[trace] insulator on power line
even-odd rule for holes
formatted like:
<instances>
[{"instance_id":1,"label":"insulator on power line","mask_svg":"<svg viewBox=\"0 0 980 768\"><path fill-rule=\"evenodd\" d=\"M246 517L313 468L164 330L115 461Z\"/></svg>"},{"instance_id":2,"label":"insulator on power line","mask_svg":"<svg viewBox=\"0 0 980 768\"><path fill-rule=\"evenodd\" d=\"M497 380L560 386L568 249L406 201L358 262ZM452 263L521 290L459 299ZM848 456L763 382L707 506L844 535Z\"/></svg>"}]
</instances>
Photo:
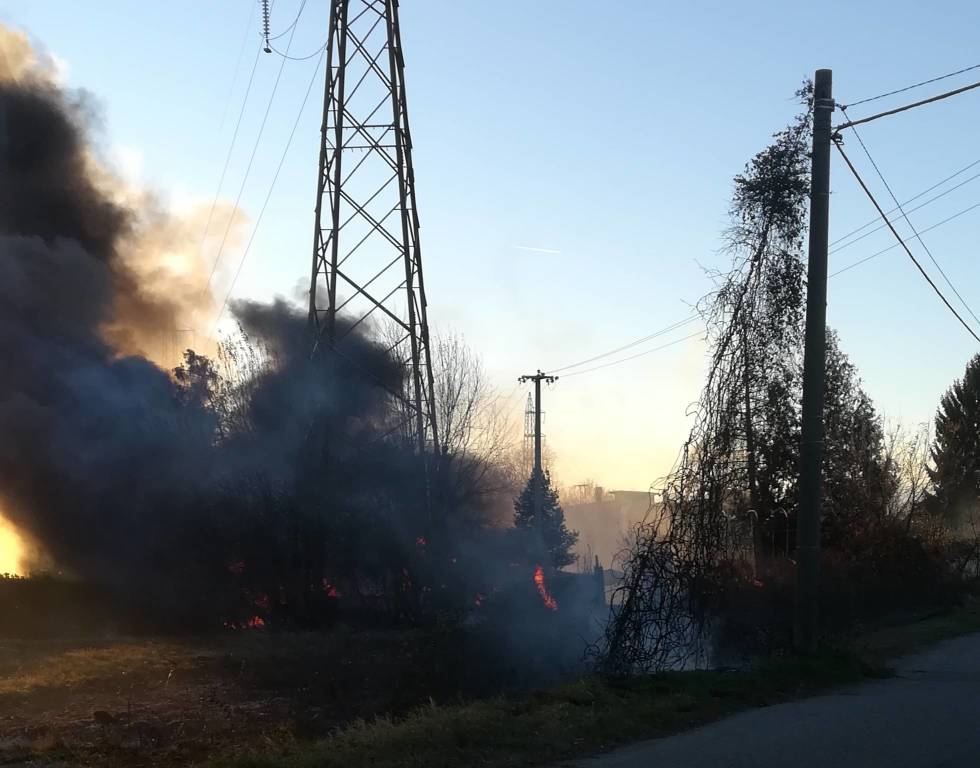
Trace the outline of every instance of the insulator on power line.
<instances>
[{"instance_id":1,"label":"insulator on power line","mask_svg":"<svg viewBox=\"0 0 980 768\"><path fill-rule=\"evenodd\" d=\"M272 50L270 46L270 8L268 0L262 0L263 28L263 36L265 41L264 52L268 53L272 53Z\"/></svg>"}]
</instances>

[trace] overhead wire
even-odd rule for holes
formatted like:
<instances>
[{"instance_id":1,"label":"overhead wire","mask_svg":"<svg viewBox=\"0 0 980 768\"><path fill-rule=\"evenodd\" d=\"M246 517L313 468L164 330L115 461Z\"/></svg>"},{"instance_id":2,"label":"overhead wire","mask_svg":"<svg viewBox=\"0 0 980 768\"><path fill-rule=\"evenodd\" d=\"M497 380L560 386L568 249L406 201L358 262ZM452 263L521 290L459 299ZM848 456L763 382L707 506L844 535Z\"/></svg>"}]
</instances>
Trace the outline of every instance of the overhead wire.
<instances>
[{"instance_id":1,"label":"overhead wire","mask_svg":"<svg viewBox=\"0 0 980 768\"><path fill-rule=\"evenodd\" d=\"M920 244L946 283L963 306L976 322L980 324L980 320L952 282L940 264L935 258L902 206L898 201L897 197L884 177L879 167L856 128L852 127L851 129L880 180ZM847 118L846 111L842 108L845 118Z\"/></svg>"},{"instance_id":2,"label":"overhead wire","mask_svg":"<svg viewBox=\"0 0 980 768\"><path fill-rule=\"evenodd\" d=\"M832 254L859 241L869 234L883 229L885 225L881 224L870 232L838 247L833 247L839 244L880 221L879 217L875 217L864 224L840 236L829 244ZM902 205L907 205L911 203L955 178L966 171L980 164L980 158L967 165L905 201ZM980 172L940 193L930 198L919 205L909 210L913 212L949 194L970 182L980 178ZM897 206L886 212L889 217L901 207Z\"/></svg>"},{"instance_id":3,"label":"overhead wire","mask_svg":"<svg viewBox=\"0 0 980 768\"><path fill-rule=\"evenodd\" d=\"M258 133L256 137L248 163L245 170L234 205L233 211L238 209L263 135L282 76L286 61L282 59L266 108ZM218 267L234 221L234 214L229 217L207 281L203 289L202 294L208 291ZM291 46L296 31L295 26L290 35L287 47L287 52ZM306 4L306 0L302 1L301 10Z\"/></svg>"},{"instance_id":4,"label":"overhead wire","mask_svg":"<svg viewBox=\"0 0 980 768\"><path fill-rule=\"evenodd\" d=\"M211 226L219 197L224 183L246 109L254 80L261 51L261 46L257 46L256 53L238 117L225 159L219 181L209 211L205 227L199 247L199 253L203 253L204 248ZM207 283L202 292L202 297L206 294L217 265L216 259Z\"/></svg>"},{"instance_id":5,"label":"overhead wire","mask_svg":"<svg viewBox=\"0 0 980 768\"><path fill-rule=\"evenodd\" d=\"M598 355L570 364L561 367L548 369L550 373L555 374L573 368L579 367L626 350L670 332L691 322L699 317L698 313L694 313L686 318L662 329L626 344Z\"/></svg>"},{"instance_id":6,"label":"overhead wire","mask_svg":"<svg viewBox=\"0 0 980 768\"><path fill-rule=\"evenodd\" d=\"M292 23L279 33L275 35L271 35L268 37L268 41L278 40L293 30L297 24L302 14L303 10L301 6Z\"/></svg>"},{"instance_id":7,"label":"overhead wire","mask_svg":"<svg viewBox=\"0 0 980 768\"><path fill-rule=\"evenodd\" d=\"M286 52L282 52L272 45L272 41L279 39L294 30L303 13L307 0L303 0L300 5L299 9L295 18L289 26L277 35L270 36L267 28L265 32L264 37L265 50L269 53L274 53L285 59L293 61L303 61L311 59L325 49L327 45L327 41L311 53L304 56L291 56L288 52L288 46Z\"/></svg>"},{"instance_id":8,"label":"overhead wire","mask_svg":"<svg viewBox=\"0 0 980 768\"><path fill-rule=\"evenodd\" d=\"M888 219L883 210L844 150L839 139L832 142L841 155L852 174L858 182L860 186L888 226L893 235L933 290L949 310L973 338L980 344L980 337L963 318L952 305L922 266L893 225Z\"/></svg>"},{"instance_id":9,"label":"overhead wire","mask_svg":"<svg viewBox=\"0 0 980 768\"><path fill-rule=\"evenodd\" d=\"M839 105L842 110L874 101L911 90L974 70L980 69L980 64L978 64L920 82L875 96L855 101L845 105Z\"/></svg>"},{"instance_id":10,"label":"overhead wire","mask_svg":"<svg viewBox=\"0 0 980 768\"><path fill-rule=\"evenodd\" d=\"M276 48L270 44L269 48L271 52L278 55L284 59L292 61L303 61L311 59L312 57L322 53L326 48L327 42L325 41L320 47L308 55L304 56L291 56L286 53L281 52Z\"/></svg>"},{"instance_id":11,"label":"overhead wire","mask_svg":"<svg viewBox=\"0 0 980 768\"><path fill-rule=\"evenodd\" d=\"M316 65L285 146L280 157L279 162L245 248L239 260L235 273L223 300L209 334L209 338L213 338L218 325L226 309L250 251L290 148L309 99L314 83L316 82L322 60L322 55Z\"/></svg>"},{"instance_id":12,"label":"overhead wire","mask_svg":"<svg viewBox=\"0 0 980 768\"><path fill-rule=\"evenodd\" d=\"M900 246L906 249L913 261L946 304L963 323L962 319L955 311L922 268L893 227L889 217L894 211L899 211L908 224L947 284L969 313L977 320L977 317L928 248L921 235L980 206L980 202L921 231L916 229L909 218L904 206L940 187L976 165L980 164L980 160L974 161L914 196L902 204L893 193L854 127L858 121L851 121L845 110L844 115L848 122L841 127L851 127L880 178L896 205L886 213L879 208L883 223L874 229L830 251L832 253L848 247L887 226L898 239L897 243L833 273L828 277L834 277L866 262L887 251ZM562 367L548 369L553 373L560 373L604 358L646 342L696 319L696 314L666 328L604 353ZM975 69L980 67L977 65L884 94L857 102L849 106L871 101L905 91ZM949 194L976 179L980 177L980 173L975 175L925 201L911 210L915 211ZM623 359L580 371L563 374L565 378L618 364L657 350L664 347L658 347ZM876 222L877 218L838 238L831 245L841 243ZM927 103L969 90L974 86L967 86L955 91L925 100L921 104ZM663 346L669 346L699 334L695 334ZM895 111L903 111L915 104ZM972 330L964 323L965 327L973 334ZM872 198L877 208L877 201Z\"/></svg>"},{"instance_id":13,"label":"overhead wire","mask_svg":"<svg viewBox=\"0 0 980 768\"><path fill-rule=\"evenodd\" d=\"M903 211L903 215L909 213L914 212L919 210L964 186L970 182L980 177L980 173L971 177L943 192L906 211ZM846 249L858 243L883 229L887 226L883 223L870 230L850 240L835 247L831 247L829 251L831 255ZM895 217L890 220L895 221L899 217Z\"/></svg>"},{"instance_id":14,"label":"overhead wire","mask_svg":"<svg viewBox=\"0 0 980 768\"><path fill-rule=\"evenodd\" d=\"M863 264L885 253L900 247L900 243L895 243L887 247L831 273L828 277L834 277L840 274ZM974 210L980 208L980 201L930 226L920 230L923 234L933 230Z\"/></svg>"},{"instance_id":15,"label":"overhead wire","mask_svg":"<svg viewBox=\"0 0 980 768\"><path fill-rule=\"evenodd\" d=\"M237 82L242 60L250 37L251 26L255 11L256 3L250 3L250 12L234 69L234 74L219 124L219 131L223 127Z\"/></svg>"},{"instance_id":16,"label":"overhead wire","mask_svg":"<svg viewBox=\"0 0 980 768\"><path fill-rule=\"evenodd\" d=\"M562 375L562 379L580 375L621 364L667 348L671 347L688 340L703 336L703 332L700 331L670 342L621 359L608 362L604 364Z\"/></svg>"},{"instance_id":17,"label":"overhead wire","mask_svg":"<svg viewBox=\"0 0 980 768\"><path fill-rule=\"evenodd\" d=\"M871 122L881 118L890 116L932 103L952 97L975 89L980 88L980 81L946 92L935 96L866 117L851 121L850 120L840 125L833 127L832 131L835 134L847 128Z\"/></svg>"}]
</instances>

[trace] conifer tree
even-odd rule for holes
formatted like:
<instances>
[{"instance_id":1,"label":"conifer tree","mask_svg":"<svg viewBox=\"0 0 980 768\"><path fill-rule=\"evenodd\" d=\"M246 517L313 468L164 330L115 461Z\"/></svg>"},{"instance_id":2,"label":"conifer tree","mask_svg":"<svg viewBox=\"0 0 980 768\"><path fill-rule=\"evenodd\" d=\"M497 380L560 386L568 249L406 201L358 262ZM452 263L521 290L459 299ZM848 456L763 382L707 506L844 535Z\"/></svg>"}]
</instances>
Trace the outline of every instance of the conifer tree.
<instances>
[{"instance_id":1,"label":"conifer tree","mask_svg":"<svg viewBox=\"0 0 980 768\"><path fill-rule=\"evenodd\" d=\"M557 569L569 565L575 561L575 556L571 551L579 537L578 532L569 530L566 524L558 493L552 485L548 472L539 473L534 471L523 491L514 501L515 515L514 519L515 527L532 535L539 535L549 561L549 565ZM542 484L542 521L536 521L534 512L535 486L538 478Z\"/></svg>"},{"instance_id":2,"label":"conifer tree","mask_svg":"<svg viewBox=\"0 0 980 768\"><path fill-rule=\"evenodd\" d=\"M935 419L935 439L930 453L934 465L930 470L930 478L935 486L932 499L935 510L951 523L961 523L980 506L980 355L976 355L968 364L963 378L954 382L942 398Z\"/></svg>"}]
</instances>

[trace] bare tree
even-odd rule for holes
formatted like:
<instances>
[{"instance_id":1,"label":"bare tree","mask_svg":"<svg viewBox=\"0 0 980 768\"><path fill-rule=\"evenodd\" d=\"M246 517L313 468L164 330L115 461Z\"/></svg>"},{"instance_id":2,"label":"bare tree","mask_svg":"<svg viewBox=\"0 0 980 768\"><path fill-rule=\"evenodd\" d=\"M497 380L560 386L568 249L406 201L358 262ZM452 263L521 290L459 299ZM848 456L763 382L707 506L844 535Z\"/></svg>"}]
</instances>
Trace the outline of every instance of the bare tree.
<instances>
[{"instance_id":1,"label":"bare tree","mask_svg":"<svg viewBox=\"0 0 980 768\"><path fill-rule=\"evenodd\" d=\"M217 440L225 440L236 434L243 434L251 430L250 409L252 398L263 377L275 370L277 362L265 347L249 337L239 325L237 332L227 335L218 343L216 358L211 358L188 349L184 352L182 365L173 370L173 375L180 388L181 396L188 402L192 401L206 408L216 416L214 425Z\"/></svg>"},{"instance_id":2,"label":"bare tree","mask_svg":"<svg viewBox=\"0 0 980 768\"><path fill-rule=\"evenodd\" d=\"M931 485L928 470L929 450L931 438L928 424L920 424L912 430L897 422L889 425L885 433L882 462L889 468L892 482L887 494L884 510L887 517L906 522L907 531L926 522L920 518L930 493Z\"/></svg>"},{"instance_id":3,"label":"bare tree","mask_svg":"<svg viewBox=\"0 0 980 768\"><path fill-rule=\"evenodd\" d=\"M509 517L510 499L523 485L520 468L518 433L511 405L491 385L480 357L457 332L437 335L432 344L432 359L440 453L435 458L432 480L437 483L440 502L450 519L458 523L485 521L494 515L495 507L500 518ZM406 402L392 398L390 419L395 433L410 441L413 422L411 407ZM398 327L381 327L378 332L395 355L404 358L409 353Z\"/></svg>"},{"instance_id":4,"label":"bare tree","mask_svg":"<svg viewBox=\"0 0 980 768\"><path fill-rule=\"evenodd\" d=\"M481 518L493 496L513 495L520 486L518 478L514 476L513 459L517 445L517 433L512 410L490 384L481 359L468 345L461 335L451 333L437 337L434 347L434 375L441 444L441 461L447 501L457 516L466 519L477 513Z\"/></svg>"}]
</instances>

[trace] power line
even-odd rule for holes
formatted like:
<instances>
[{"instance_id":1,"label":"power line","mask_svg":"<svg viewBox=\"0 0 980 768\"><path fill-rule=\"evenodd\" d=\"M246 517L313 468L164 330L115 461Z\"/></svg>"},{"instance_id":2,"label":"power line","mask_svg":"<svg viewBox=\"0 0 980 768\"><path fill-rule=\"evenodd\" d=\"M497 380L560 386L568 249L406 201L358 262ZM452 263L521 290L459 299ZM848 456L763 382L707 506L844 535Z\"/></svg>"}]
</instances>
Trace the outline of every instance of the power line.
<instances>
[{"instance_id":1,"label":"power line","mask_svg":"<svg viewBox=\"0 0 980 768\"><path fill-rule=\"evenodd\" d=\"M917 211L964 186L970 182L980 177L980 173L971 177L943 192L906 211L902 211L903 215ZM850 247L885 228L885 223L880 225L849 241L829 250L829 254L833 254ZM900 210L898 207L892 210Z\"/></svg>"},{"instance_id":2,"label":"power line","mask_svg":"<svg viewBox=\"0 0 980 768\"><path fill-rule=\"evenodd\" d=\"M874 253L840 269L829 275L829 277L833 277L863 264L887 252L899 247L899 243L894 244ZM926 233L966 214L980 207L980 201L930 226L919 231L922 233Z\"/></svg>"},{"instance_id":3,"label":"power line","mask_svg":"<svg viewBox=\"0 0 980 768\"><path fill-rule=\"evenodd\" d=\"M936 82L980 68L980 64L978 64L943 75L875 96L856 101L846 105L839 105L842 110L847 109L862 104L874 101L911 90L926 85Z\"/></svg>"},{"instance_id":4,"label":"power line","mask_svg":"<svg viewBox=\"0 0 980 768\"><path fill-rule=\"evenodd\" d=\"M203 252L216 207L235 146L253 83L261 50L258 46L241 107L216 190L209 212L199 248L199 252ZM202 296L207 290L217 264L217 259L211 273L207 285L202 292Z\"/></svg>"},{"instance_id":5,"label":"power line","mask_svg":"<svg viewBox=\"0 0 980 768\"><path fill-rule=\"evenodd\" d=\"M949 98L980 87L980 81L969 85L900 107L866 117L856 120L846 122L833 128L833 134L837 134L844 129L863 124L885 117L906 111L914 108Z\"/></svg>"},{"instance_id":6,"label":"power line","mask_svg":"<svg viewBox=\"0 0 980 768\"><path fill-rule=\"evenodd\" d=\"M976 341L980 344L980 338L966 322L946 298L921 265L887 217L879 204L844 151L839 140L833 142L838 151L863 190L886 223L894 236L906 253L935 292L950 311Z\"/></svg>"},{"instance_id":7,"label":"power line","mask_svg":"<svg viewBox=\"0 0 980 768\"><path fill-rule=\"evenodd\" d=\"M876 252L834 272L828 277L833 277L863 264L881 255L899 247L899 242ZM958 218L980 207L980 201L920 231L924 233L928 232Z\"/></svg>"},{"instance_id":8,"label":"power line","mask_svg":"<svg viewBox=\"0 0 980 768\"><path fill-rule=\"evenodd\" d=\"M701 331L695 333L681 338L660 346L617 360L612 361L598 366L573 372L562 376L563 379L618 365L667 348L683 342L703 335Z\"/></svg>"},{"instance_id":9,"label":"power line","mask_svg":"<svg viewBox=\"0 0 980 768\"><path fill-rule=\"evenodd\" d=\"M277 40L283 37L294 29L298 22L302 14L303 10L302 5L296 15L296 16L291 24L286 27L283 31L275 35L272 35L267 38L270 41Z\"/></svg>"},{"instance_id":10,"label":"power line","mask_svg":"<svg viewBox=\"0 0 980 768\"><path fill-rule=\"evenodd\" d=\"M856 128L851 127L853 132L868 159L871 163L876 173L908 225L936 268L942 276L946 283L960 301L963 306L976 322L980 323L980 320L966 301L959 292L941 266L935 258L912 222L884 177L881 171ZM844 117L847 118L846 111Z\"/></svg>"},{"instance_id":11,"label":"power line","mask_svg":"<svg viewBox=\"0 0 980 768\"><path fill-rule=\"evenodd\" d=\"M555 373L578 367L601 359L633 347L658 337L687 324L698 318L699 314L695 313L687 318L641 338L619 347L598 355L558 368L548 369Z\"/></svg>"},{"instance_id":12,"label":"power line","mask_svg":"<svg viewBox=\"0 0 980 768\"><path fill-rule=\"evenodd\" d=\"M282 59L266 108L235 202L232 213L229 217L206 284L203 290L202 295L208 291L217 269L234 220L234 211L238 209L258 149L285 66L286 60ZM287 46L287 52L291 46L295 32L295 26L291 33ZM305 6L307 0L303 0L301 8Z\"/></svg>"},{"instance_id":13,"label":"power line","mask_svg":"<svg viewBox=\"0 0 980 768\"><path fill-rule=\"evenodd\" d=\"M286 144L281 156L276 170L257 218L248 242L241 256L235 273L209 334L209 338L213 337L218 324L226 308L251 248L278 179L307 103L313 86L316 81L322 57L317 62Z\"/></svg>"},{"instance_id":14,"label":"power line","mask_svg":"<svg viewBox=\"0 0 980 768\"><path fill-rule=\"evenodd\" d=\"M911 203L953 179L968 170L980 164L980 158L970 163L949 176L936 183L905 201L902 205L907 205ZM980 177L980 174L977 174L933 197L909 211L915 211L943 197L970 182ZM879 218L875 217L859 227L852 230L829 243L832 247L878 222ZM849 246L866 236L862 235L851 242L830 251L831 253ZM900 208L896 206L887 212L889 216ZM885 226L881 224L870 232L878 231Z\"/></svg>"},{"instance_id":15,"label":"power line","mask_svg":"<svg viewBox=\"0 0 980 768\"><path fill-rule=\"evenodd\" d=\"M256 6L256 3L250 3L250 12L234 69L234 74L219 124L219 131L223 127L232 98L235 86L237 82L243 56L247 46L250 35L251 26Z\"/></svg>"},{"instance_id":16,"label":"power line","mask_svg":"<svg viewBox=\"0 0 980 768\"><path fill-rule=\"evenodd\" d=\"M285 59L293 61L303 61L311 59L325 49L327 44L326 41L319 47L310 54L303 56L291 56L288 52L288 46L286 52L282 52L272 45L272 41L280 39L288 33L293 33L304 11L307 0L303 0L292 23L281 32L274 36L270 36L268 13L265 14L265 23L263 35L264 45L264 50L268 53L274 53Z\"/></svg>"},{"instance_id":17,"label":"power line","mask_svg":"<svg viewBox=\"0 0 980 768\"><path fill-rule=\"evenodd\" d=\"M326 41L321 46L310 54L305 56L291 56L286 53L282 52L270 44L269 48L271 52L276 54L285 59L292 61L303 61L308 60L313 57L324 51L326 47Z\"/></svg>"}]
</instances>

